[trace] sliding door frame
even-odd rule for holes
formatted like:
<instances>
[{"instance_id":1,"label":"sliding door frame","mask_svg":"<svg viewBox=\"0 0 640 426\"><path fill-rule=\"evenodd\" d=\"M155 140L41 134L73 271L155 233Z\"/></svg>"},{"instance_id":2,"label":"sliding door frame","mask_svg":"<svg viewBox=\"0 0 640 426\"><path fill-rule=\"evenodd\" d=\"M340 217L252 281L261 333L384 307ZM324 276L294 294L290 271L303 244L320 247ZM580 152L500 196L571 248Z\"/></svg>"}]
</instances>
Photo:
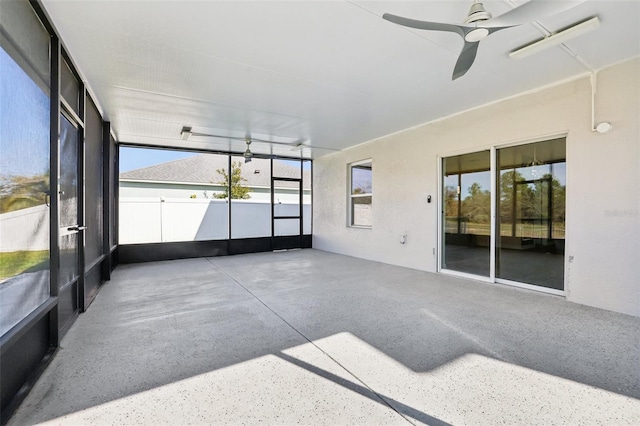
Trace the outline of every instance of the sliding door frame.
<instances>
[{"instance_id":1,"label":"sliding door frame","mask_svg":"<svg viewBox=\"0 0 640 426\"><path fill-rule=\"evenodd\" d=\"M490 216L491 220L490 224L492 232L490 234L490 275L486 276L444 268L442 266L442 262L444 258L443 250L445 226L443 219L443 215L445 207L443 190L444 186L443 171L444 173L444 161L446 158L475 153L483 151L490 151L490 172L493 170L495 149L494 147L484 148L475 147L471 149L455 151L448 153L437 155L438 191L437 215L438 237L436 253L437 272L468 279L490 283L495 283L494 253L495 249L494 226L495 219L494 198L495 191L493 190L495 181L494 174L490 173L491 177L491 212Z\"/></svg>"},{"instance_id":2,"label":"sliding door frame","mask_svg":"<svg viewBox=\"0 0 640 426\"><path fill-rule=\"evenodd\" d=\"M512 147L523 146L545 141L564 138L568 148L569 138L568 132L560 132L533 138L492 145L488 147L476 147L469 149L450 152L437 155L437 180L438 184L437 223L437 246L436 253L437 272L449 275L490 283L507 285L564 297L567 293L567 270L566 257L564 262L563 285L564 291L531 284L504 279L496 277L496 264L497 236L496 232L498 204L498 177L499 173L497 161L498 150ZM444 240L445 224L443 220L444 208L444 180L443 175L445 159L451 157L479 152L490 150L490 190L491 202L490 225L491 229L490 238L490 272L488 277L444 268L442 266L442 261L444 257ZM569 150L565 150L565 163L567 159ZM565 241L568 235L565 230ZM569 167L567 164L567 175Z\"/></svg>"}]
</instances>

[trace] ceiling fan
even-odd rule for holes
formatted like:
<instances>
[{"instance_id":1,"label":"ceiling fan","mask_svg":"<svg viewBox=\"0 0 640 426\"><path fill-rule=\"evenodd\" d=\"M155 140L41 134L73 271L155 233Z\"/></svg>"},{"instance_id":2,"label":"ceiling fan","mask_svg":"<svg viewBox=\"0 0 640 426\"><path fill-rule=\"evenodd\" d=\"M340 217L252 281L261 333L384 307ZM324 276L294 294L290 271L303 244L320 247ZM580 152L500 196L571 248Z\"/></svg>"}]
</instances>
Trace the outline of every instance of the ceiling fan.
<instances>
[{"instance_id":1,"label":"ceiling fan","mask_svg":"<svg viewBox=\"0 0 640 426\"><path fill-rule=\"evenodd\" d=\"M559 13L576 6L585 0L550 1L546 0L531 0L495 18L485 10L483 4L478 0L474 0L467 17L462 24L455 24L432 22L411 19L386 13L382 16L386 20L407 27L426 30L453 32L461 36L465 43L454 68L452 81L466 74L475 60L480 41L497 31L517 26Z\"/></svg>"},{"instance_id":2,"label":"ceiling fan","mask_svg":"<svg viewBox=\"0 0 640 426\"><path fill-rule=\"evenodd\" d=\"M307 140L300 140L289 142L283 142L256 138L249 136L244 137L223 135L205 133L193 132L191 127L183 126L181 133L181 140L188 140L191 136L202 137L208 137L232 140L237 140L245 142L247 145L247 151L249 151L249 144L252 142L289 146L292 150L300 150L304 148L313 148L334 151L339 151L336 149L323 147L313 146L307 143Z\"/></svg>"},{"instance_id":3,"label":"ceiling fan","mask_svg":"<svg viewBox=\"0 0 640 426\"><path fill-rule=\"evenodd\" d=\"M253 154L250 150L250 145L252 141L251 139L247 138L245 141L247 148L243 155L244 159L245 159L245 163L251 162L252 160Z\"/></svg>"}]
</instances>

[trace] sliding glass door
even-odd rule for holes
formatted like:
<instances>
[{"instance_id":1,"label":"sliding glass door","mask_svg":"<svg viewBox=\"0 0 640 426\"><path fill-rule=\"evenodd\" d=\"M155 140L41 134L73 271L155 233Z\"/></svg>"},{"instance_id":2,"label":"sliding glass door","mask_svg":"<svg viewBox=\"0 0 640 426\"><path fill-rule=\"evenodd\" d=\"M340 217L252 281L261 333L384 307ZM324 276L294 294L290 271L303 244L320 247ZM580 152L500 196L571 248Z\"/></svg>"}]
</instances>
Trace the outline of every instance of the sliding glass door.
<instances>
[{"instance_id":1,"label":"sliding glass door","mask_svg":"<svg viewBox=\"0 0 640 426\"><path fill-rule=\"evenodd\" d=\"M474 153L445 158L443 162L443 231L442 268L481 276L490 277L490 242L491 228L490 221L491 207L490 184L491 179L490 166L490 151L482 151Z\"/></svg>"},{"instance_id":2,"label":"sliding glass door","mask_svg":"<svg viewBox=\"0 0 640 426\"><path fill-rule=\"evenodd\" d=\"M565 207L566 183L565 138L505 148L497 150L497 167L499 171L499 187L497 226L500 231L499 236L496 240L496 278L540 286L558 290L564 290Z\"/></svg>"},{"instance_id":3,"label":"sliding glass door","mask_svg":"<svg viewBox=\"0 0 640 426\"><path fill-rule=\"evenodd\" d=\"M564 292L564 264L566 173L566 142L564 138L496 149L493 169L490 150L442 158L442 224L441 269L488 278L493 281L521 285L531 285ZM492 174L495 184L492 188Z\"/></svg>"}]
</instances>

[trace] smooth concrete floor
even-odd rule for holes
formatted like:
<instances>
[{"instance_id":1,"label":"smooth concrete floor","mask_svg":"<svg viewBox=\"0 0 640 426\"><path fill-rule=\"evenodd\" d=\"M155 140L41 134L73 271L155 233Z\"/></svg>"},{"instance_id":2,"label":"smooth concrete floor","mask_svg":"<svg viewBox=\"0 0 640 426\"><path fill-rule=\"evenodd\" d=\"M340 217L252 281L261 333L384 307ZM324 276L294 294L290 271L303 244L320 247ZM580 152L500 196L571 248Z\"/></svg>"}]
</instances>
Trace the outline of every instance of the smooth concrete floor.
<instances>
[{"instance_id":1,"label":"smooth concrete floor","mask_svg":"<svg viewBox=\"0 0 640 426\"><path fill-rule=\"evenodd\" d=\"M640 319L571 303L560 297L397 267L310 249L294 251L118 266L86 313L81 315L64 338L58 353L10 422L12 426L38 423L104 425L151 424L298 424L321 425L354 424L428 424L432 425L563 424L640 425Z\"/></svg>"}]
</instances>

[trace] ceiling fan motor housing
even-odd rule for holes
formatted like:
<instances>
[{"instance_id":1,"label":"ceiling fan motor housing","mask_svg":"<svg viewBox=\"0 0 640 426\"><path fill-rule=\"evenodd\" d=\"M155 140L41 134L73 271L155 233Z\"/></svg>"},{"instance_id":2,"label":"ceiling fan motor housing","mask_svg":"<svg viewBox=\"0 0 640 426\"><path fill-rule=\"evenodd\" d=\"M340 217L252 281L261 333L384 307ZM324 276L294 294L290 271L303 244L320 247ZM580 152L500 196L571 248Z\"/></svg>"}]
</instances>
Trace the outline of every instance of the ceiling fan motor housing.
<instances>
[{"instance_id":1,"label":"ceiling fan motor housing","mask_svg":"<svg viewBox=\"0 0 640 426\"><path fill-rule=\"evenodd\" d=\"M473 23L481 21L485 21L491 19L492 17L491 13L487 12L484 8L483 4L480 2L475 2L471 7L468 16L464 22L467 24Z\"/></svg>"}]
</instances>

